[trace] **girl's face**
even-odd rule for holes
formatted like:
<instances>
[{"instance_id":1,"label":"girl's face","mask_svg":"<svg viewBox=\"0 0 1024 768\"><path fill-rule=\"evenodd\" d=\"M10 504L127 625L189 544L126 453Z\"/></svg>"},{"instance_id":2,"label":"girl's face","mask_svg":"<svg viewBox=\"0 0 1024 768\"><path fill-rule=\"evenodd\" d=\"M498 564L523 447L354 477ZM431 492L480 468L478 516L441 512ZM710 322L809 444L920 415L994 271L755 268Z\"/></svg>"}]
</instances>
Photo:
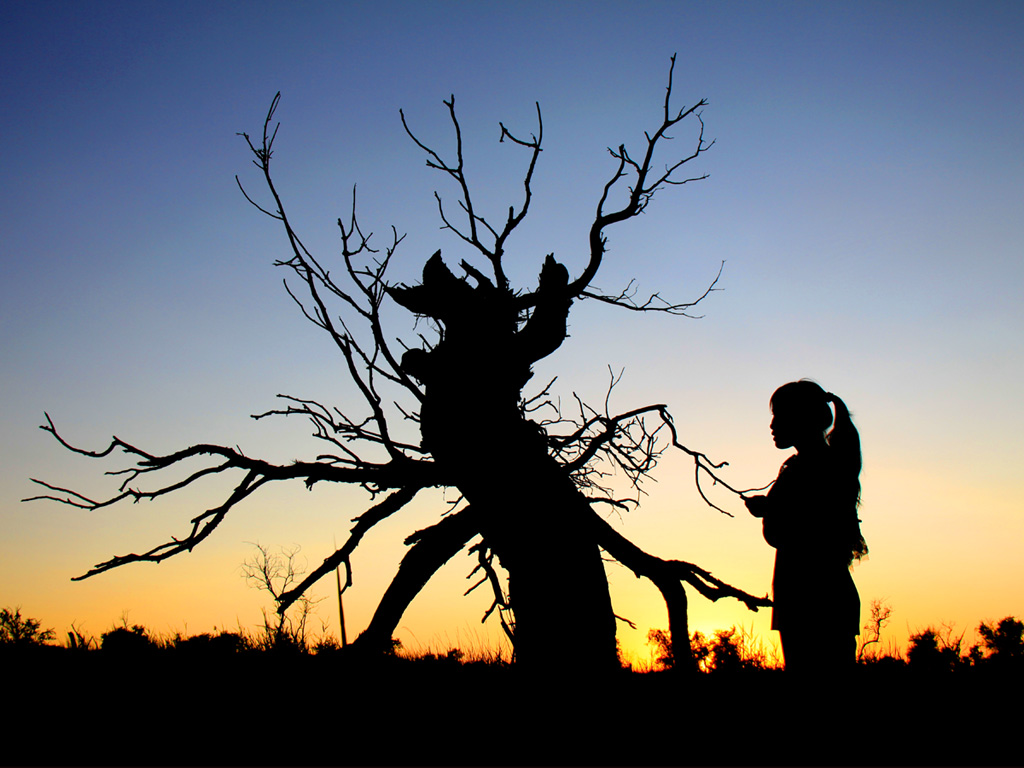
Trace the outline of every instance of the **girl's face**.
<instances>
[{"instance_id":1,"label":"girl's face","mask_svg":"<svg viewBox=\"0 0 1024 768\"><path fill-rule=\"evenodd\" d=\"M804 414L791 408L775 407L770 427L775 446L780 449L786 449L803 445L814 439L822 437L823 431L817 429Z\"/></svg>"},{"instance_id":2,"label":"girl's face","mask_svg":"<svg viewBox=\"0 0 1024 768\"><path fill-rule=\"evenodd\" d=\"M780 449L785 449L793 447L794 443L792 429L793 422L792 418L787 418L785 413L775 412L771 421L770 428L775 446Z\"/></svg>"}]
</instances>

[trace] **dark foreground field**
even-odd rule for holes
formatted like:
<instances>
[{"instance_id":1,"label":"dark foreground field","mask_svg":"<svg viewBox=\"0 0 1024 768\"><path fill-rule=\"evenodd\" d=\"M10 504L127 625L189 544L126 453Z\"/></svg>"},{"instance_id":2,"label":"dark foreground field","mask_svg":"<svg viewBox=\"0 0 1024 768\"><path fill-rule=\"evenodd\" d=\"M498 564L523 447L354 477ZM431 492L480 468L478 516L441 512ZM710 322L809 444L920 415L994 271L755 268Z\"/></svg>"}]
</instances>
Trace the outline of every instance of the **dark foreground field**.
<instances>
[{"instance_id":1,"label":"dark foreground field","mask_svg":"<svg viewBox=\"0 0 1024 768\"><path fill-rule=\"evenodd\" d=\"M705 675L686 682L669 673L627 674L604 682L578 675L529 681L506 666L394 659L368 666L339 656L186 658L110 658L101 653L76 654L60 649L42 649L32 653L3 655L4 701L15 710L4 719L4 764L87 765L484 765L881 764L1021 764L1019 681L989 670L925 677L905 668L895 670L863 669L839 691L815 683L795 684L777 670Z\"/></svg>"}]
</instances>

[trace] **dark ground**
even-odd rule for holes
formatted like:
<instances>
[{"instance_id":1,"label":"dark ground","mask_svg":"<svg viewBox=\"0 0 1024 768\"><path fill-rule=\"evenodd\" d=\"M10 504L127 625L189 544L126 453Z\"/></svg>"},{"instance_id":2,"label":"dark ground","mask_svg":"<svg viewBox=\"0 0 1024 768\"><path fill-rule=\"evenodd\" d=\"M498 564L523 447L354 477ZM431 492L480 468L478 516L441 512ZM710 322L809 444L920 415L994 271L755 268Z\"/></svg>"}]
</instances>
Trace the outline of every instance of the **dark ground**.
<instances>
[{"instance_id":1,"label":"dark ground","mask_svg":"<svg viewBox=\"0 0 1024 768\"><path fill-rule=\"evenodd\" d=\"M862 669L839 690L820 681L796 684L781 672L752 671L681 679L669 673L623 675L603 682L578 675L529 680L507 667L395 659L369 666L337 656L287 657L233 655L216 658L158 655L113 658L102 652L75 653L64 649L36 649L35 653L1 655L5 703L15 709L3 718L5 765L907 765L1021 764L1019 678L982 669L924 676L907 669Z\"/></svg>"}]
</instances>

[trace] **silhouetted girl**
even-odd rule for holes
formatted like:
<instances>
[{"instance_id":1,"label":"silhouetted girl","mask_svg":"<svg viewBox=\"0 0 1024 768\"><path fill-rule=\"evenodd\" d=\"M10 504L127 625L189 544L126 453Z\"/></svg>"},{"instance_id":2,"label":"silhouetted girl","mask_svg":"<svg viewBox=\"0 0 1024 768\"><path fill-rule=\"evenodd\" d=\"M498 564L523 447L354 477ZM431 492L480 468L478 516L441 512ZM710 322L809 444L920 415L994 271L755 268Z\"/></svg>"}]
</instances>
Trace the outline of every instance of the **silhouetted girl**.
<instances>
[{"instance_id":1,"label":"silhouetted girl","mask_svg":"<svg viewBox=\"0 0 1024 768\"><path fill-rule=\"evenodd\" d=\"M851 564L867 553L857 514L860 490L861 453L859 435L842 400L808 379L782 385L771 397L771 431L777 449L795 448L797 452L785 461L772 488L766 495L745 497L746 507L756 517L763 518L764 539L777 550L773 581L773 603L772 628L779 631L787 670L807 672L843 669L854 664L861 602L850 572Z\"/></svg>"}]
</instances>

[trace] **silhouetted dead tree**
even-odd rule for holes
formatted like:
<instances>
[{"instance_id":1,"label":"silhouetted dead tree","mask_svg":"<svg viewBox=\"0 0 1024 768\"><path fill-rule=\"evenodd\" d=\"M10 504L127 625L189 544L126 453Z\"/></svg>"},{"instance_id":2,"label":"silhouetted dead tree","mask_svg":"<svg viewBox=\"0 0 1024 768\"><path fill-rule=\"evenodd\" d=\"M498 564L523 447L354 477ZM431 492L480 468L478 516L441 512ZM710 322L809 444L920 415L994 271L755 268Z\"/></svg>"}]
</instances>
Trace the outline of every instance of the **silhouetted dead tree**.
<instances>
[{"instance_id":1,"label":"silhouetted dead tree","mask_svg":"<svg viewBox=\"0 0 1024 768\"><path fill-rule=\"evenodd\" d=\"M665 597L673 636L687 639L685 582L709 599L736 597L754 610L768 602L721 582L695 565L651 556L623 538L595 510L595 504L626 505L601 486L606 467L621 469L637 489L665 449L673 445L693 458L699 492L702 474L714 479L720 465L680 444L666 405L652 405L617 414L592 408L578 399L579 416L530 417L550 405L549 386L529 399L523 395L534 363L556 351L565 339L567 318L573 301L590 298L631 310L683 315L713 290L719 276L693 302L671 302L656 294L639 301L632 284L617 294L605 294L592 287L606 256L606 229L641 214L659 190L707 178L685 175L686 166L713 145L704 138L703 100L678 111L671 106L673 58L660 122L636 158L622 145L609 151L616 167L600 191L588 237L589 259L576 278L551 253L544 259L535 289L522 291L511 284L505 270L507 241L529 212L544 126L537 106L537 133L523 139L501 124L501 139L526 152L522 198L498 221L483 216L465 177L461 129L453 97L445 102L456 140L452 160L419 140L401 113L402 124L431 167L454 180L458 191L456 217L435 192L440 219L486 265L484 270L462 259L457 277L436 252L425 264L418 286L388 284L385 273L402 239L393 228L388 246L378 251L358 224L354 200L347 220L339 219L342 269L332 272L306 248L290 221L271 173L278 93L257 139L243 134L273 202L261 205L239 185L249 202L282 225L290 250L277 264L293 273L285 288L307 318L331 337L363 399L363 410L332 408L312 400L280 395L283 406L254 417L304 415L329 449L314 460L277 465L245 456L236 448L201 444L167 455L153 455L115 437L103 451L87 451L65 441L49 418L43 427L70 451L98 459L119 450L133 458L118 492L100 501L36 480L52 492L41 497L88 509L167 495L213 474L239 473L242 479L225 501L193 517L191 531L142 553L117 556L95 566L80 579L135 561L157 562L194 547L208 536L235 506L270 481L358 483L378 502L357 518L347 541L299 584L278 597L282 613L317 580L344 564L347 586L352 584L351 555L368 529L404 508L424 487L456 488L466 505L406 539L411 547L356 647L385 650L405 608L440 566L474 540L481 585L492 587L495 610L514 642L517 662L537 669L559 661L547 658L547 638L561 627L573 633L576 663L589 670L617 667L616 628L601 551L656 585ZM381 313L389 303L430 321L433 335L397 353L385 335ZM656 171L655 152L685 120L695 128L691 151ZM135 484L195 456L210 462L181 481L143 490ZM509 576L507 593L494 567L495 556ZM420 435L402 438L412 421Z\"/></svg>"}]
</instances>

